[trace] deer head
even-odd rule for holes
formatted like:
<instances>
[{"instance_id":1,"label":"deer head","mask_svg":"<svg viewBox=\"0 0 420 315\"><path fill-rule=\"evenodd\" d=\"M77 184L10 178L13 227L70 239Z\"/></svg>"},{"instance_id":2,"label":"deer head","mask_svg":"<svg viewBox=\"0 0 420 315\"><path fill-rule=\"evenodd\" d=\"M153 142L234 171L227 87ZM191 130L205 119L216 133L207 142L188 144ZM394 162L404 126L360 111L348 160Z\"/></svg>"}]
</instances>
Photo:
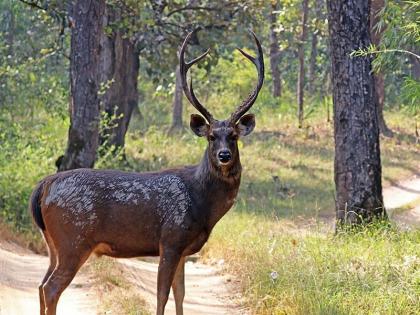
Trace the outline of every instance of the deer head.
<instances>
[{"instance_id":1,"label":"deer head","mask_svg":"<svg viewBox=\"0 0 420 315\"><path fill-rule=\"evenodd\" d=\"M245 136L251 133L255 126L255 115L246 113L253 105L263 84L264 76L264 65L262 48L260 43L255 34L251 31L257 46L258 53L257 57L253 57L242 50L238 48L241 53L256 66L258 74L258 79L256 87L252 92L232 114L227 120L218 121L212 115L200 102L195 95L192 84L192 78L191 78L189 87L187 83L187 72L193 65L201 60L209 53L209 49L201 55L189 62L186 62L184 57L186 48L190 39L197 30L187 34L179 53L180 69L183 90L188 100L202 115L194 114L191 115L190 126L193 132L200 137L206 137L208 141L208 149L209 159L212 165L218 169L227 170L233 167L239 160L239 155L237 143L239 137Z\"/></svg>"}]
</instances>

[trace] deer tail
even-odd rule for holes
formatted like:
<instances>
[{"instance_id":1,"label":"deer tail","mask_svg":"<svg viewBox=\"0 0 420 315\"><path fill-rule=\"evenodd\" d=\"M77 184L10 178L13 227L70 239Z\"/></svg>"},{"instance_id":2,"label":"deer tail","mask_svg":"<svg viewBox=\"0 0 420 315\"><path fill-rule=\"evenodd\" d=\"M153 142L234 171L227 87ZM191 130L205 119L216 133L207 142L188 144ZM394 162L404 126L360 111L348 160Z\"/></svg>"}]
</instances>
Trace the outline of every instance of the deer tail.
<instances>
[{"instance_id":1,"label":"deer tail","mask_svg":"<svg viewBox=\"0 0 420 315\"><path fill-rule=\"evenodd\" d=\"M40 182L34 190L30 198L30 203L29 207L33 218L36 224L40 229L44 231L45 229L45 224L43 220L41 209L41 201L44 182Z\"/></svg>"}]
</instances>

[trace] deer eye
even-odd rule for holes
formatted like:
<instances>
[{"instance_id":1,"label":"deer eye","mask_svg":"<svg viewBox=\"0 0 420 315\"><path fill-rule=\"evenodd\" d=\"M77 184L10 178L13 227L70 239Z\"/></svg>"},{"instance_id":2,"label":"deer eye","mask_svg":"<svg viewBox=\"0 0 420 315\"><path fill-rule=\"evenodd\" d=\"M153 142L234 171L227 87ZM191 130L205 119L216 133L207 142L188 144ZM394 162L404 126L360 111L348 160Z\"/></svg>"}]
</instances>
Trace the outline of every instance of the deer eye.
<instances>
[{"instance_id":1,"label":"deer eye","mask_svg":"<svg viewBox=\"0 0 420 315\"><path fill-rule=\"evenodd\" d=\"M215 139L216 139L214 135L209 135L209 141L215 141Z\"/></svg>"},{"instance_id":2,"label":"deer eye","mask_svg":"<svg viewBox=\"0 0 420 315\"><path fill-rule=\"evenodd\" d=\"M232 134L230 138L235 141L237 141L239 137L237 136L239 135L235 134L233 136Z\"/></svg>"}]
</instances>

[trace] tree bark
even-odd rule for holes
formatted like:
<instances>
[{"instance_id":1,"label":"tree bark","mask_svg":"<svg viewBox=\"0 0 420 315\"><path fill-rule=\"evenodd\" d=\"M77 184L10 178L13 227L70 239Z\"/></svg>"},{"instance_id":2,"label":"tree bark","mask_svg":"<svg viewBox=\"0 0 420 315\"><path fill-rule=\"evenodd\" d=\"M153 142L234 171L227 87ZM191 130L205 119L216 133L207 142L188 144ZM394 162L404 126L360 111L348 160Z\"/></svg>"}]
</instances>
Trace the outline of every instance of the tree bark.
<instances>
[{"instance_id":1,"label":"tree bark","mask_svg":"<svg viewBox=\"0 0 420 315\"><path fill-rule=\"evenodd\" d=\"M356 224L370 222L373 218L386 216L383 204L381 180L381 166L378 121L375 100L375 89L370 57L350 57L351 52L371 45L369 24L370 0L352 0L342 1L328 0L330 46L331 50L334 115L335 159L334 169L336 192L336 216L339 224Z\"/></svg>"},{"instance_id":2,"label":"tree bark","mask_svg":"<svg viewBox=\"0 0 420 315\"><path fill-rule=\"evenodd\" d=\"M7 52L8 56L13 56L14 54L14 47L15 27L15 16L14 14L12 5L10 5L10 8L5 13L7 24L7 30L5 36L6 44L8 45Z\"/></svg>"},{"instance_id":3,"label":"tree bark","mask_svg":"<svg viewBox=\"0 0 420 315\"><path fill-rule=\"evenodd\" d=\"M278 37L276 31L275 31L277 23L277 14L272 12L279 11L279 4L277 0L273 0L275 1L271 1L270 20L270 65L272 77L272 93L273 97L281 97L281 74L279 69L280 59L280 53Z\"/></svg>"},{"instance_id":4,"label":"tree bark","mask_svg":"<svg viewBox=\"0 0 420 315\"><path fill-rule=\"evenodd\" d=\"M14 56L14 47L15 25L15 16L13 10L12 3L10 3L9 8L5 10L3 14L6 28L6 31L4 35L5 42L8 47L6 52L8 56ZM7 101L5 101L8 91L8 81L6 76L0 76L0 86L2 87L0 90L0 108ZM13 62L12 59L7 58L6 61L7 64L11 64Z\"/></svg>"},{"instance_id":5,"label":"tree bark","mask_svg":"<svg viewBox=\"0 0 420 315\"><path fill-rule=\"evenodd\" d=\"M180 72L179 65L176 66L175 75L176 79L175 80L175 88L173 100L173 105L172 120L171 131L179 130L182 129L183 123L182 119L183 105L183 91L181 81L181 76Z\"/></svg>"},{"instance_id":6,"label":"tree bark","mask_svg":"<svg viewBox=\"0 0 420 315\"><path fill-rule=\"evenodd\" d=\"M182 113L183 115L183 90L181 80L181 75L179 71L179 65L176 65L175 72L175 88L173 100L172 105L172 123L169 132L182 130L183 124ZM187 6L193 7L198 5L200 1L198 0L187 0ZM157 12L158 16L157 18L160 19L163 12L163 7L154 10ZM187 14L187 18L188 17L192 18L191 14Z\"/></svg>"},{"instance_id":7,"label":"tree bark","mask_svg":"<svg viewBox=\"0 0 420 315\"><path fill-rule=\"evenodd\" d=\"M420 61L419 59L415 57L410 55L409 58L411 65L411 73L412 77L416 80L420 80ZM418 54L420 53L418 51L414 51Z\"/></svg>"},{"instance_id":8,"label":"tree bark","mask_svg":"<svg viewBox=\"0 0 420 315\"><path fill-rule=\"evenodd\" d=\"M99 99L98 95L99 83L100 40L102 31L102 25L101 20L105 10L105 0L77 0L74 4L72 10L72 18L74 22L71 34L70 71L71 92L70 113L71 123L68 135L68 143L66 151L64 155L60 160L59 167L60 171L77 168L85 167L90 168L94 165L98 143Z\"/></svg>"},{"instance_id":9,"label":"tree bark","mask_svg":"<svg viewBox=\"0 0 420 315\"><path fill-rule=\"evenodd\" d=\"M137 83L139 71L139 56L133 43L125 35L123 30L118 29L114 29L111 34L102 33L101 40L101 45L100 66L101 70L100 83L106 87L101 96L101 110L105 115L107 125L103 127L100 133L100 144L106 148L118 152L120 148L123 148L125 143L125 135L127 131L133 110L138 104L138 90ZM121 17L120 13L108 5L102 21L104 26L110 27L114 23L118 23Z\"/></svg>"},{"instance_id":10,"label":"tree bark","mask_svg":"<svg viewBox=\"0 0 420 315\"><path fill-rule=\"evenodd\" d=\"M315 19L314 28L312 33L311 52L310 60L309 75L309 85L308 90L311 95L315 92L316 88L317 62L318 50L318 38L320 31L318 28L319 23L325 19L325 17L323 13L325 9L325 4L324 0L315 0L314 3ZM326 81L321 81L324 82ZM321 93L322 95L322 90Z\"/></svg>"},{"instance_id":11,"label":"tree bark","mask_svg":"<svg viewBox=\"0 0 420 315\"><path fill-rule=\"evenodd\" d=\"M384 74L379 72L374 74L375 88L375 101L377 105L379 130L382 134L387 137L393 137L393 132L388 127L384 119L383 112L385 96L384 78ZM375 27L380 20L379 12L383 9L385 5L384 0L372 0L371 7L370 16L371 20L370 27L371 41L375 46L379 46L384 29L379 30L375 28Z\"/></svg>"},{"instance_id":12,"label":"tree bark","mask_svg":"<svg viewBox=\"0 0 420 315\"><path fill-rule=\"evenodd\" d=\"M302 18L301 23L302 29L299 40L298 49L298 53L299 67L297 85L298 114L298 125L301 129L303 125L304 115L304 83L305 79L304 50L304 45L306 40L307 34L307 27L308 5L308 0L303 0L302 7Z\"/></svg>"},{"instance_id":13,"label":"tree bark","mask_svg":"<svg viewBox=\"0 0 420 315\"><path fill-rule=\"evenodd\" d=\"M317 51L318 37L318 33L316 29L312 34L311 49L310 63L309 70L309 86L308 90L310 94L314 93L315 89L315 85L316 65L316 58L318 53Z\"/></svg>"}]
</instances>

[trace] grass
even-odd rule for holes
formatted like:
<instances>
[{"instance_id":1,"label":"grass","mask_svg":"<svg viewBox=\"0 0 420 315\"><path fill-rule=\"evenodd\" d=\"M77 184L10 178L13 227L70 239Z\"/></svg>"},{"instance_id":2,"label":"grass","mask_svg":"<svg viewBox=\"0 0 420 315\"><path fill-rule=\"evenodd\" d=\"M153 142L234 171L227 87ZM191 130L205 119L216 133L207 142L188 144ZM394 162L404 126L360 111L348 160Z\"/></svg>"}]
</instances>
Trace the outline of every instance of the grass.
<instances>
[{"instance_id":1,"label":"grass","mask_svg":"<svg viewBox=\"0 0 420 315\"><path fill-rule=\"evenodd\" d=\"M31 250L36 253L41 254L47 255L47 250L44 244L39 235L35 235L32 233L16 233L16 230L9 224L4 223L0 217L0 241L13 242L18 244L23 247Z\"/></svg>"},{"instance_id":2,"label":"grass","mask_svg":"<svg viewBox=\"0 0 420 315\"><path fill-rule=\"evenodd\" d=\"M392 213L391 218L393 214L394 215L401 214L405 212L413 209L420 205L420 198L418 198L413 201L402 206L394 209L392 209Z\"/></svg>"},{"instance_id":3,"label":"grass","mask_svg":"<svg viewBox=\"0 0 420 315\"><path fill-rule=\"evenodd\" d=\"M144 299L140 295L135 287L131 285L129 281L124 276L124 272L116 261L112 258L102 257L94 260L89 266L90 271L94 276L96 280L95 288L98 290L101 302L98 310L99 314L109 314L142 315L150 315L149 307Z\"/></svg>"},{"instance_id":4,"label":"grass","mask_svg":"<svg viewBox=\"0 0 420 315\"><path fill-rule=\"evenodd\" d=\"M369 227L357 232L338 235L323 232L316 228L301 233L286 228L279 222L244 212L237 208L219 223L204 251L205 257L225 257L227 264L227 271L237 276L242 282L243 291L254 314L366 314L418 314L420 303L420 262L419 251L420 231L410 232L398 232L394 228L378 226Z\"/></svg>"}]
</instances>

